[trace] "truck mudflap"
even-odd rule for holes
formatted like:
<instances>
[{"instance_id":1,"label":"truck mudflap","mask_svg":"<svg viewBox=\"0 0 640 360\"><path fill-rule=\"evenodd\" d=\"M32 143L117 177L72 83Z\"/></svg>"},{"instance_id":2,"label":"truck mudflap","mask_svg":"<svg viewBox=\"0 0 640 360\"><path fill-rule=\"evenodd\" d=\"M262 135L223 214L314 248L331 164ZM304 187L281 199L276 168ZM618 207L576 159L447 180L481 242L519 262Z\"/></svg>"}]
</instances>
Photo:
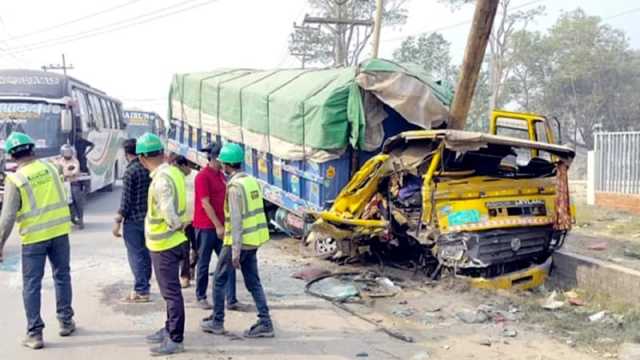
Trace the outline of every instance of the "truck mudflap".
<instances>
[{"instance_id":1,"label":"truck mudflap","mask_svg":"<svg viewBox=\"0 0 640 360\"><path fill-rule=\"evenodd\" d=\"M511 289L520 290L525 290L535 288L541 286L545 282L549 275L552 263L552 257L550 257L542 264L538 265L534 265L529 268L492 278L468 278L470 284L473 288L484 289L491 289L495 290L502 289L507 290Z\"/></svg>"}]
</instances>

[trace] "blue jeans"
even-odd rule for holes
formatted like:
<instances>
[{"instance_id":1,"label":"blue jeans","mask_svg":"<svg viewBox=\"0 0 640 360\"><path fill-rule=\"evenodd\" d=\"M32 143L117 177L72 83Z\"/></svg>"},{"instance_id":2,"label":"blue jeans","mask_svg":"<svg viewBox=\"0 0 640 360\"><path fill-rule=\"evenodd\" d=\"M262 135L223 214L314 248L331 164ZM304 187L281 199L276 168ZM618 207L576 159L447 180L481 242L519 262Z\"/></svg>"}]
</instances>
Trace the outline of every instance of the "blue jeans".
<instances>
[{"instance_id":1,"label":"blue jeans","mask_svg":"<svg viewBox=\"0 0 640 360\"><path fill-rule=\"evenodd\" d=\"M242 250L240 256L240 266L246 288L252 296L257 309L259 322L272 327L272 322L269 314L269 310L266 297L259 277L257 259L257 249L251 250ZM214 277L214 300L213 319L216 324L224 324L225 307L224 297L224 290L232 272L236 272L232 264L232 250L230 246L224 246L219 257L217 266Z\"/></svg>"},{"instance_id":2,"label":"blue jeans","mask_svg":"<svg viewBox=\"0 0 640 360\"><path fill-rule=\"evenodd\" d=\"M70 272L70 247L68 235L64 235L43 242L22 246L23 299L27 320L27 334L32 335L41 334L45 326L40 314L41 304L41 286L45 268L46 259L48 258L52 268L55 290L57 319L64 324L72 320L74 313L71 305L72 301L72 290Z\"/></svg>"},{"instance_id":3,"label":"blue jeans","mask_svg":"<svg viewBox=\"0 0 640 360\"><path fill-rule=\"evenodd\" d=\"M209 267L214 250L219 259L222 246L222 240L218 239L217 235L214 229L195 229L196 239L196 247L198 255L198 259L196 267L196 296L197 300L202 300L207 298L207 291L209 279ZM230 305L238 302L236 295L236 272L234 271L229 274L230 279L227 288L227 300Z\"/></svg>"},{"instance_id":4,"label":"blue jeans","mask_svg":"<svg viewBox=\"0 0 640 360\"><path fill-rule=\"evenodd\" d=\"M137 294L144 295L148 295L150 291L150 280L152 273L151 257L145 243L144 222L125 222L123 226L123 234L125 245L127 249L127 253L128 261L134 277L134 290Z\"/></svg>"}]
</instances>

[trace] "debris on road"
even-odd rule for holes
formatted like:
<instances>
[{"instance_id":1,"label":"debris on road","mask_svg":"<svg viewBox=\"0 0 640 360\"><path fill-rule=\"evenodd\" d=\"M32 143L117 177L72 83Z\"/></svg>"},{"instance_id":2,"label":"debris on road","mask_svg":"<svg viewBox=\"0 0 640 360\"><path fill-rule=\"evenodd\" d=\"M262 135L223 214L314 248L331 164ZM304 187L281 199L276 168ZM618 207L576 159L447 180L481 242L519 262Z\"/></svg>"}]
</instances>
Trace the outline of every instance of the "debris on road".
<instances>
[{"instance_id":1,"label":"debris on road","mask_svg":"<svg viewBox=\"0 0 640 360\"><path fill-rule=\"evenodd\" d=\"M564 293L565 298L570 305L577 306L584 306L586 303L580 296L576 291L572 290Z\"/></svg>"},{"instance_id":2,"label":"debris on road","mask_svg":"<svg viewBox=\"0 0 640 360\"><path fill-rule=\"evenodd\" d=\"M601 311L592 315L588 318L590 322L598 322L604 320L607 314L607 311Z\"/></svg>"},{"instance_id":3,"label":"debris on road","mask_svg":"<svg viewBox=\"0 0 640 360\"><path fill-rule=\"evenodd\" d=\"M624 255L624 256L635 259L640 259L640 249L625 248L623 253Z\"/></svg>"},{"instance_id":4,"label":"debris on road","mask_svg":"<svg viewBox=\"0 0 640 360\"><path fill-rule=\"evenodd\" d=\"M301 271L291 274L292 278L308 281L318 278L322 276L329 275L331 272L328 270L318 267L308 266L301 270Z\"/></svg>"},{"instance_id":5,"label":"debris on road","mask_svg":"<svg viewBox=\"0 0 640 360\"><path fill-rule=\"evenodd\" d=\"M587 303L583 300L579 298L569 298L568 301L569 304L575 306L585 306L586 304Z\"/></svg>"},{"instance_id":6,"label":"debris on road","mask_svg":"<svg viewBox=\"0 0 640 360\"><path fill-rule=\"evenodd\" d=\"M556 310L564 306L565 303L556 299L557 297L557 292L553 291L547 299L543 302L542 307L547 310L552 310L550 311Z\"/></svg>"},{"instance_id":7,"label":"debris on road","mask_svg":"<svg viewBox=\"0 0 640 360\"><path fill-rule=\"evenodd\" d=\"M597 242L591 243L588 247L589 250L598 251L604 251L608 249L608 243L603 241L604 242Z\"/></svg>"},{"instance_id":8,"label":"debris on road","mask_svg":"<svg viewBox=\"0 0 640 360\"><path fill-rule=\"evenodd\" d=\"M597 343L603 345L608 345L615 344L616 342L616 340L608 337L603 337L605 338L600 338L596 340Z\"/></svg>"},{"instance_id":9,"label":"debris on road","mask_svg":"<svg viewBox=\"0 0 640 360\"><path fill-rule=\"evenodd\" d=\"M355 285L354 279L357 278L361 279L363 274L356 272L351 272L347 273L339 273L326 275L307 282L304 293L330 301L333 305L348 313L365 321L374 326L379 330L394 338L411 343L415 342L414 338L393 329L388 328L384 326L377 321L369 318L361 314L345 305L344 302L354 297L359 296L359 292ZM357 291L357 295L346 297L342 296L333 296L313 290L312 289L313 285L328 279L344 281L341 283L343 292L339 292L340 295L352 294ZM349 292L346 291L347 288Z\"/></svg>"},{"instance_id":10,"label":"debris on road","mask_svg":"<svg viewBox=\"0 0 640 360\"><path fill-rule=\"evenodd\" d=\"M428 360L431 358L429 354L430 353L424 352L420 352L422 353L418 353L411 357L411 360Z\"/></svg>"},{"instance_id":11,"label":"debris on road","mask_svg":"<svg viewBox=\"0 0 640 360\"><path fill-rule=\"evenodd\" d=\"M489 339L484 339L479 342L480 345L490 347L492 346L492 341Z\"/></svg>"},{"instance_id":12,"label":"debris on road","mask_svg":"<svg viewBox=\"0 0 640 360\"><path fill-rule=\"evenodd\" d=\"M480 310L472 311L474 310L466 310L466 309L456 313L456 317L461 321L468 324L480 324L488 322L490 319L489 315L485 312Z\"/></svg>"},{"instance_id":13,"label":"debris on road","mask_svg":"<svg viewBox=\"0 0 640 360\"><path fill-rule=\"evenodd\" d=\"M359 352L361 353L356 354L356 357L361 358L367 357L369 356L368 353L364 352Z\"/></svg>"},{"instance_id":14,"label":"debris on road","mask_svg":"<svg viewBox=\"0 0 640 360\"><path fill-rule=\"evenodd\" d=\"M517 337L518 333L517 331L518 330L505 328L502 333L503 338L504 337L513 338Z\"/></svg>"},{"instance_id":15,"label":"debris on road","mask_svg":"<svg viewBox=\"0 0 640 360\"><path fill-rule=\"evenodd\" d=\"M392 314L399 317L407 318L413 316L416 312L416 310L412 308L397 307L393 309L392 310Z\"/></svg>"}]
</instances>

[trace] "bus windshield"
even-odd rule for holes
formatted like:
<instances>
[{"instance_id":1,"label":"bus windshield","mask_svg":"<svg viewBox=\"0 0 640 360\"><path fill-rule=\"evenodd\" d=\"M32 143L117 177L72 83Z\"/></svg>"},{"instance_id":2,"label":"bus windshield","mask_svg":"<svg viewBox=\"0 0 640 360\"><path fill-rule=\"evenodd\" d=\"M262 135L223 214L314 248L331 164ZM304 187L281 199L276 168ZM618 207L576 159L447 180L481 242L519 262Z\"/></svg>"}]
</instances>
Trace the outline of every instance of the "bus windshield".
<instances>
[{"instance_id":1,"label":"bus windshield","mask_svg":"<svg viewBox=\"0 0 640 360\"><path fill-rule=\"evenodd\" d=\"M11 132L16 131L24 132L33 138L36 144L36 149L53 148L57 148L61 142L60 121L60 114L63 109L62 105L39 102L0 102L0 142L8 137Z\"/></svg>"},{"instance_id":2,"label":"bus windshield","mask_svg":"<svg viewBox=\"0 0 640 360\"><path fill-rule=\"evenodd\" d=\"M150 124L145 126L146 125L136 125L129 124L126 128L126 132L128 137L131 138L137 138L147 132L153 132L153 130Z\"/></svg>"}]
</instances>

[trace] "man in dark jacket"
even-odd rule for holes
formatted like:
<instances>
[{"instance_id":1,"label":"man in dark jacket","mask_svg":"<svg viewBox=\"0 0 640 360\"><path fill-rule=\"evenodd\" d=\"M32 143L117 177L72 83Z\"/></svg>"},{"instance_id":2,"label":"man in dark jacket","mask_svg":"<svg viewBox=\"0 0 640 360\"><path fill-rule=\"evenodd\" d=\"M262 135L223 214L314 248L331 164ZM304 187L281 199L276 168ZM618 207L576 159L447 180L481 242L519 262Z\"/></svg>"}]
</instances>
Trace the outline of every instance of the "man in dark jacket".
<instances>
[{"instance_id":1,"label":"man in dark jacket","mask_svg":"<svg viewBox=\"0 0 640 360\"><path fill-rule=\"evenodd\" d=\"M136 139L128 139L123 144L126 156L129 162L123 178L123 188L121 204L115 219L113 230L113 235L118 238L124 235L124 240L127 250L128 259L134 278L134 291L124 299L126 302L139 303L149 302L150 280L152 272L150 253L145 244L144 220L147 212L147 205L148 191L151 181L148 170L143 167L136 154ZM123 228L123 234L120 233Z\"/></svg>"}]
</instances>

